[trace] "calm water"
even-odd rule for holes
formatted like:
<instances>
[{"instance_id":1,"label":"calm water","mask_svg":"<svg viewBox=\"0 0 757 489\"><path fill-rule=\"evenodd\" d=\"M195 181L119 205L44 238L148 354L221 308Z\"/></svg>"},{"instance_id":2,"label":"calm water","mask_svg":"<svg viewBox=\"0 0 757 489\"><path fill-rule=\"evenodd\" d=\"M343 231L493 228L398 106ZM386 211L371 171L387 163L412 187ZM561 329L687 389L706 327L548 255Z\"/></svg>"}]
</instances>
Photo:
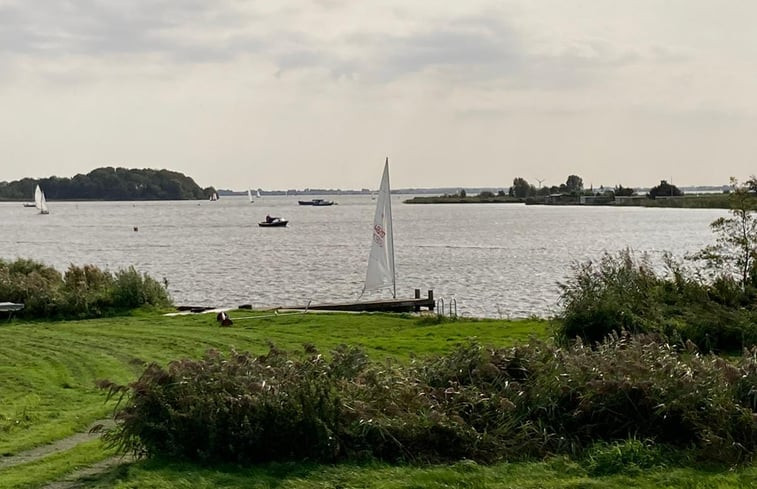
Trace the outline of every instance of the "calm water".
<instances>
[{"instance_id":1,"label":"calm water","mask_svg":"<svg viewBox=\"0 0 757 489\"><path fill-rule=\"evenodd\" d=\"M40 260L63 271L71 264L93 264L113 270L132 265L156 278L168 280L170 293L177 304L233 306L250 303L257 307L357 299L364 280L375 202L368 196L338 196L333 207L297 206L297 197L264 197L251 204L244 197L227 197L215 202L143 202L93 203L49 202L51 214L44 217L18 203L0 203L0 256L7 259L22 257ZM514 317L555 313L559 282L569 274L571 264L628 247L660 257L666 249L678 255L699 249L713 241L707 224L725 213L721 210L559 207L511 205L401 205L406 196L393 196L393 205L398 295L412 296L413 288L434 289L436 297L456 301L459 313L472 316ZM288 228L259 228L256 223L270 213L290 220Z\"/></svg>"}]
</instances>

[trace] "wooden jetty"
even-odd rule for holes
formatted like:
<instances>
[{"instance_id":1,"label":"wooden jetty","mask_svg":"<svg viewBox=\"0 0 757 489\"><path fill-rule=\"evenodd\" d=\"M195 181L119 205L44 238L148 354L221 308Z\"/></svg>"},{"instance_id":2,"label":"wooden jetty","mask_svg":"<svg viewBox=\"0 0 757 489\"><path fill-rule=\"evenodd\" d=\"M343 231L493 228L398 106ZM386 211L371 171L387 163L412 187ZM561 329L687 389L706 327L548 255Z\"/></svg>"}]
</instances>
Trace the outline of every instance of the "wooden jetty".
<instances>
[{"instance_id":1,"label":"wooden jetty","mask_svg":"<svg viewBox=\"0 0 757 489\"><path fill-rule=\"evenodd\" d=\"M369 301L349 302L333 303L311 304L306 307L286 308L290 309L325 310L333 311L364 312L418 312L423 308L433 311L435 307L435 303L433 290L428 290L428 295L425 299L420 297L420 289L415 289L415 298L401 298Z\"/></svg>"}]
</instances>

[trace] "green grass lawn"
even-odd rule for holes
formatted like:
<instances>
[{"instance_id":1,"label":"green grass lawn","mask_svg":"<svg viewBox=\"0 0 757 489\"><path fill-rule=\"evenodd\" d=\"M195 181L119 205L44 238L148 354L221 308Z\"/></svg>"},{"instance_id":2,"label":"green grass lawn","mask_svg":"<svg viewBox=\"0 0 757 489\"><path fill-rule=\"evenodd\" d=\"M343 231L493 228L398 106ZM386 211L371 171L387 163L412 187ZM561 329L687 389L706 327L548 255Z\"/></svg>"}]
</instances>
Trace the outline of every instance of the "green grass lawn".
<instances>
[{"instance_id":1,"label":"green grass lawn","mask_svg":"<svg viewBox=\"0 0 757 489\"><path fill-rule=\"evenodd\" d=\"M144 312L127 317L81 321L0 323L0 487L39 487L113 455L97 441L86 442L22 463L2 465L4 460L13 460L13 455L85 430L92 422L108 416L114 404L105 404L105 393L95 387L95 380L106 379L124 383L136 378L150 361L162 364L185 357L197 358L209 348L247 350L259 353L267 351L269 341L286 350L300 349L307 342L326 352L340 344L361 346L375 359L394 358L401 361L446 352L472 338L486 345L505 346L532 336L547 337L551 328L547 321L458 320L446 321L403 315L369 314L314 314L242 319L256 314L238 310L230 315L237 320L232 328L219 328L213 314L169 317ZM179 487L302 487L306 488L485 487L535 488L540 487L645 487L729 488L757 486L757 470L751 467L729 472L698 469L671 469L598 478L589 476L579 464L559 459L553 461L485 466L464 462L447 466L420 467L376 465L335 465L281 464L247 468L233 467L208 468L152 460L126 464L86 481L84 487L160 488Z\"/></svg>"}]
</instances>

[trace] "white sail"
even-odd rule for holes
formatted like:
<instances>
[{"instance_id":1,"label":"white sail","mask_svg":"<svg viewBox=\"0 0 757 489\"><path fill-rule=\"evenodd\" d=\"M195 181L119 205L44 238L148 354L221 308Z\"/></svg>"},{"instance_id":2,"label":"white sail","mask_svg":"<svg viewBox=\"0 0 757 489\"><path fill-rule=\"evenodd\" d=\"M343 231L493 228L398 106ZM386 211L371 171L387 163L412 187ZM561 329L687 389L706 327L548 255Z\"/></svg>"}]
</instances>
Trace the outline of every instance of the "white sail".
<instances>
[{"instance_id":1,"label":"white sail","mask_svg":"<svg viewBox=\"0 0 757 489\"><path fill-rule=\"evenodd\" d=\"M257 198L261 198L261 194L259 188L256 192L256 194Z\"/></svg>"},{"instance_id":2,"label":"white sail","mask_svg":"<svg viewBox=\"0 0 757 489\"><path fill-rule=\"evenodd\" d=\"M249 202L251 203L255 202L253 200L251 189L248 189L248 194Z\"/></svg>"},{"instance_id":3,"label":"white sail","mask_svg":"<svg viewBox=\"0 0 757 489\"><path fill-rule=\"evenodd\" d=\"M389 180L388 159L387 157L377 198L377 204L373 226L372 245L369 258L365 284L363 292L377 290L390 287L396 299L396 289L392 221L390 185Z\"/></svg>"},{"instance_id":4,"label":"white sail","mask_svg":"<svg viewBox=\"0 0 757 489\"><path fill-rule=\"evenodd\" d=\"M49 212L46 201L44 193L37 184L35 191L35 207L39 210L41 214L48 214Z\"/></svg>"}]
</instances>

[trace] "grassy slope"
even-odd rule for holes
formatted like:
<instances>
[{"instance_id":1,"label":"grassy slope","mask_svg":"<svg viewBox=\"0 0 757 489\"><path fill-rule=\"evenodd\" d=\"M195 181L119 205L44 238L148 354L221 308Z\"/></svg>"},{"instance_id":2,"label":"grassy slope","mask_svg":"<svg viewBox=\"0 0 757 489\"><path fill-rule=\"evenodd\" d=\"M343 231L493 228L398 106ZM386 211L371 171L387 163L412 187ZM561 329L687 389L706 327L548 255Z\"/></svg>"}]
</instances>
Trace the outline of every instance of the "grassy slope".
<instances>
[{"instance_id":1,"label":"grassy slope","mask_svg":"<svg viewBox=\"0 0 757 489\"><path fill-rule=\"evenodd\" d=\"M219 329L211 315L168 318L152 315L89 321L14 323L0 325L0 412L0 454L10 454L67 436L108 414L110 407L104 404L104 394L94 387L94 381L105 377L122 383L134 378L150 360L162 363L182 357L197 357L209 348L265 351L268 339L284 349L296 349L308 341L325 351L341 343L363 346L374 358L394 357L400 359L443 352L475 336L483 344L506 345L534 334L544 337L549 329L547 322L525 321L464 321L440 323L405 316L312 314L237 321L232 329ZM636 475L590 478L578 464L559 460L544 463L504 464L488 467L468 463L430 467L407 467L338 465L333 467L290 464L248 468L208 468L155 461L142 462L120 468L87 483L87 487L158 488L181 487L366 487L386 489L400 487L671 487L736 488L757 484L757 469L751 468L723 474L691 469L659 470ZM0 487L37 487L112 455L96 442L89 442L32 462L0 469ZM240 317L250 312L235 312L231 317Z\"/></svg>"},{"instance_id":2,"label":"grassy slope","mask_svg":"<svg viewBox=\"0 0 757 489\"><path fill-rule=\"evenodd\" d=\"M106 378L119 382L126 382L136 377L150 361L162 363L183 357L198 357L209 348L266 351L269 339L283 349L298 349L307 341L325 351L341 343L363 346L375 359L388 356L407 358L413 354L424 355L445 351L471 337L478 337L482 343L503 344L535 334L543 335L546 327L544 322L463 321L434 324L413 318L382 315L355 315L309 314L237 321L233 328L218 328L212 315L165 317L143 316L84 321L21 323L0 326L0 395L0 454L6 455L63 437L85 428L94 421L108 414L109 408L104 402L104 394L95 387L95 380Z\"/></svg>"}]
</instances>

